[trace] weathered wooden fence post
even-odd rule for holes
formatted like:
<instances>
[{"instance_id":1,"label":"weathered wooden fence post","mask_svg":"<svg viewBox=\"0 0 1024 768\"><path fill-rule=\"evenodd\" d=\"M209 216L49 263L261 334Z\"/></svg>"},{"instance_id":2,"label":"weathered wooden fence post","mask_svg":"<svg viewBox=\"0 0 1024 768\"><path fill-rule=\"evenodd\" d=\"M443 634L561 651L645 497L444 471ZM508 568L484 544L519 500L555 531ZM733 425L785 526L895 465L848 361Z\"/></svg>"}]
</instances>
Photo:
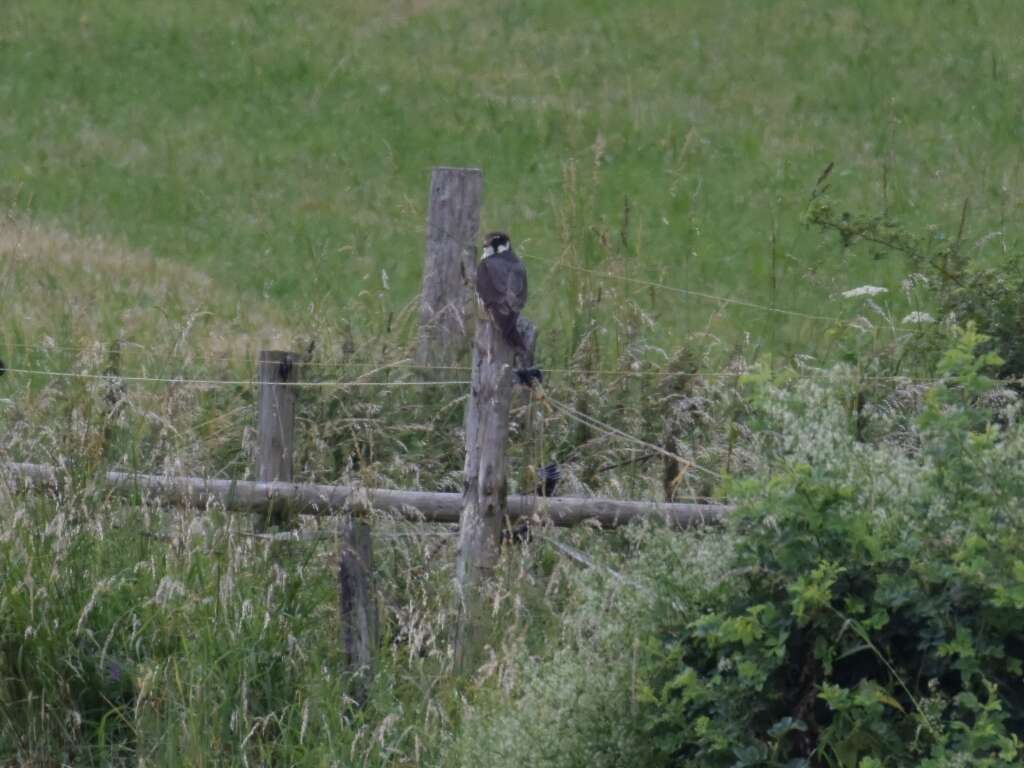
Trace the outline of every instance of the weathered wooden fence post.
<instances>
[{"instance_id":1,"label":"weathered wooden fence post","mask_svg":"<svg viewBox=\"0 0 1024 768\"><path fill-rule=\"evenodd\" d=\"M379 625L373 575L371 527L361 517L370 511L368 498L350 504L341 519L339 534L338 585L342 648L347 669L352 675L351 697L361 706L365 703L374 672L374 659L379 639Z\"/></svg>"},{"instance_id":2,"label":"weathered wooden fence post","mask_svg":"<svg viewBox=\"0 0 1024 768\"><path fill-rule=\"evenodd\" d=\"M477 668L487 627L485 590L493 575L500 553L501 532L507 512L507 486L505 458L509 427L509 416L514 380L515 352L492 321L488 318L477 321L474 338L472 381L465 422L466 438L465 482L456 569L460 605L455 640L455 666L459 672L469 672ZM535 342L536 334L529 322L521 318L521 328L531 344Z\"/></svg>"},{"instance_id":3,"label":"weathered wooden fence post","mask_svg":"<svg viewBox=\"0 0 1024 768\"><path fill-rule=\"evenodd\" d=\"M424 268L421 293L420 327L415 362L425 367L456 365L468 346L475 290L476 240L479 227L483 179L480 169L436 167L431 174Z\"/></svg>"},{"instance_id":4,"label":"weathered wooden fence post","mask_svg":"<svg viewBox=\"0 0 1024 768\"><path fill-rule=\"evenodd\" d=\"M293 386L298 380L298 367L293 363L299 358L289 351L260 351L257 375L259 384L257 438L257 477L259 481L266 482L280 481L291 482L293 477L294 444L294 418L297 387ZM268 523L280 525L284 519L281 511L271 506L266 518L257 522L257 529L264 529Z\"/></svg>"}]
</instances>

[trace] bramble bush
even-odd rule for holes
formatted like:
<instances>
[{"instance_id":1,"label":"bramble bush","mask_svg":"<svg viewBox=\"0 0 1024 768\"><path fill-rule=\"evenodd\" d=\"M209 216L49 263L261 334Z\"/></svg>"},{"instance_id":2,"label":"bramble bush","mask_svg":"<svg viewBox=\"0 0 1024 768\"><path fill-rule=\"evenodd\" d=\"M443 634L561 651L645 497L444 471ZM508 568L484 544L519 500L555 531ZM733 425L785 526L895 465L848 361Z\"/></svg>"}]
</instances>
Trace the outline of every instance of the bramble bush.
<instances>
[{"instance_id":1,"label":"bramble bush","mask_svg":"<svg viewBox=\"0 0 1024 768\"><path fill-rule=\"evenodd\" d=\"M912 427L914 440L862 442L847 404L851 373L838 367L827 381L806 380L778 389L765 378L750 381L762 428L772 436L766 470L730 489L740 506L723 530L678 536L651 527L633 532L633 549L619 579L590 571L580 574L579 602L565 619L565 644L548 657L521 656L511 682L468 718L460 745L463 764L513 765L814 766L1001 766L1019 761L1024 730L1024 638L1024 482L1020 474L1024 435L1013 396L993 397L999 383L985 374L1002 363L993 353L979 353L985 338L970 328L958 332L937 366L941 379L927 391Z\"/></svg>"}]
</instances>

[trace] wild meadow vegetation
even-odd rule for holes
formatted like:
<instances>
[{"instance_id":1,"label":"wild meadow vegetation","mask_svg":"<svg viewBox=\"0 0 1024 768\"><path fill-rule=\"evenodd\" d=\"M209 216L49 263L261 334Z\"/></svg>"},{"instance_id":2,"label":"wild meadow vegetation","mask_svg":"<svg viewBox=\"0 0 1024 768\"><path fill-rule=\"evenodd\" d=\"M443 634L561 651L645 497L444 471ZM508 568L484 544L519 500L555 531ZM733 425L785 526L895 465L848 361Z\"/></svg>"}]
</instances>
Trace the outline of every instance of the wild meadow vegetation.
<instances>
[{"instance_id":1,"label":"wild meadow vegetation","mask_svg":"<svg viewBox=\"0 0 1024 768\"><path fill-rule=\"evenodd\" d=\"M151 0L7 0L0 25L0 330L0 459L59 465L60 487L47 495L0 489L0 765L81 765L996 766L1022 763L1024 728L1024 434L1018 401L1024 365L1022 10L1015 2L485 2L458 0L158 3ZM507 229L528 267L546 396L635 439L631 442L524 395L515 401L509 463L512 492L531 490L545 462L563 465L562 494L731 501L739 506L723 526L677 533L652 520L614 532L546 529L505 549L493 588L493 629L486 661L474 676L454 674L450 642L455 613L453 531L374 515L376 582L384 637L367 705L357 707L341 663L331 521L300 521L313 540L267 543L244 516L114 499L97 480L101 468L251 478L254 460L253 360L261 348L297 351L302 377L296 479L460 491L466 369L430 373L410 367L430 166L477 165L485 172L484 229ZM584 550L595 567L565 558L552 542ZM419 386L432 373L451 383Z\"/></svg>"}]
</instances>

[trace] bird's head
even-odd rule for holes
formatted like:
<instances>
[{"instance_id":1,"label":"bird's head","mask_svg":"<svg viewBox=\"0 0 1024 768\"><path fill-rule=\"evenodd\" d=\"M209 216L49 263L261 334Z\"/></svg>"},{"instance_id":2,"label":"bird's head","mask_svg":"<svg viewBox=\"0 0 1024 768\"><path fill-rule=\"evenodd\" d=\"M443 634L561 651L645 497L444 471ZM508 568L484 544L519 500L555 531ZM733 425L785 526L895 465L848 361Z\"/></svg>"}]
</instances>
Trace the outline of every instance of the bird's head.
<instances>
[{"instance_id":1,"label":"bird's head","mask_svg":"<svg viewBox=\"0 0 1024 768\"><path fill-rule=\"evenodd\" d=\"M487 234L484 238L484 242L483 257L485 258L505 251L511 248L510 239L508 235L502 232L494 232Z\"/></svg>"}]
</instances>

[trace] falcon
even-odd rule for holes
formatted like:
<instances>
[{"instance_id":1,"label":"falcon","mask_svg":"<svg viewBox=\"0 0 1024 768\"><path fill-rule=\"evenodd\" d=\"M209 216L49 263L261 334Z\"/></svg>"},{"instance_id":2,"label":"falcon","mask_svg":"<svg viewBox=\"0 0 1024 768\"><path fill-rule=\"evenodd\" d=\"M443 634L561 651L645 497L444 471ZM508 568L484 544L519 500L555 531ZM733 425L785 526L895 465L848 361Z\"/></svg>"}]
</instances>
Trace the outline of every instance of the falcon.
<instances>
[{"instance_id":1,"label":"falcon","mask_svg":"<svg viewBox=\"0 0 1024 768\"><path fill-rule=\"evenodd\" d=\"M527 276L524 264L514 253L508 235L501 232L494 232L485 236L483 254L477 269L476 284L478 296L508 344L524 355L528 352L517 325L518 318L527 301Z\"/></svg>"}]
</instances>

